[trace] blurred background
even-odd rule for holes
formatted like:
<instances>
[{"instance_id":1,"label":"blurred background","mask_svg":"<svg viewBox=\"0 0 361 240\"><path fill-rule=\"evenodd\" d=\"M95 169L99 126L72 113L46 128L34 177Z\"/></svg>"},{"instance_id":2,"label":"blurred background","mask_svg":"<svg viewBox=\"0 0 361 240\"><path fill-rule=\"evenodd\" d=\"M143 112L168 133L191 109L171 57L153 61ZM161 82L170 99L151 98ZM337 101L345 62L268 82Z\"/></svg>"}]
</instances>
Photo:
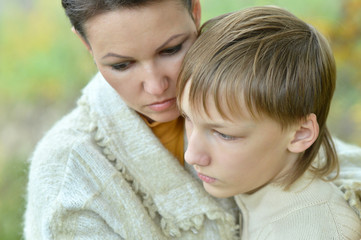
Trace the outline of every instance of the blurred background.
<instances>
[{"instance_id":1,"label":"blurred background","mask_svg":"<svg viewBox=\"0 0 361 240\"><path fill-rule=\"evenodd\" d=\"M80 90L96 72L94 64L86 49L71 31L71 27L61 7L61 1L37 0L0 0L0 190L0 239L9 240L21 238L24 208L28 167L28 159L37 142L56 120L75 106ZM329 39L336 58L338 70L338 83L328 123L333 135L353 144L361 145L361 0L305 0L301 1L285 0L201 0L203 21L220 14L255 5L276 5L286 8L302 19L314 25Z\"/></svg>"}]
</instances>

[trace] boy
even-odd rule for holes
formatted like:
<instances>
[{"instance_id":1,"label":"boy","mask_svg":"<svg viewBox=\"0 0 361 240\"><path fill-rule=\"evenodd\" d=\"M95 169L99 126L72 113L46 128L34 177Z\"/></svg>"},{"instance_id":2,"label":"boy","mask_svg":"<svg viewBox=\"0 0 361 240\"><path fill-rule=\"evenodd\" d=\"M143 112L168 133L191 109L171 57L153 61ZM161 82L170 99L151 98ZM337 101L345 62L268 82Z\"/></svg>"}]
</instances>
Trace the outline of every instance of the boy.
<instances>
[{"instance_id":1,"label":"boy","mask_svg":"<svg viewBox=\"0 0 361 240\"><path fill-rule=\"evenodd\" d=\"M361 222L355 212L349 207L337 188L325 178L334 170L338 171L338 160L332 139L326 126L326 121L335 85L336 74L334 58L327 42L323 36L313 28L285 10L274 7L256 7L218 17L206 23L203 27L199 38L187 54L180 75L178 85L178 103L186 119L188 146L184 159L194 167L207 192L216 197L224 198L234 196L242 214L241 233L243 239L361 239ZM314 162L321 145L325 155L325 162Z\"/></svg>"}]
</instances>

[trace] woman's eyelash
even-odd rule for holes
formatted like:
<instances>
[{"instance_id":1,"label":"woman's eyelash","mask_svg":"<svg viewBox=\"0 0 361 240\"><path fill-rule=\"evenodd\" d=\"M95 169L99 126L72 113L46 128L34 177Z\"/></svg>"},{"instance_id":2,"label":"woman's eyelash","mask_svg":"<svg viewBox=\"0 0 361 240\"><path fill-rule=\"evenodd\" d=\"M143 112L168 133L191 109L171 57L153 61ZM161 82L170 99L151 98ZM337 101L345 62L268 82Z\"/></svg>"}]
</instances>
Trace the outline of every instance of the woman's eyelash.
<instances>
[{"instance_id":1,"label":"woman's eyelash","mask_svg":"<svg viewBox=\"0 0 361 240\"><path fill-rule=\"evenodd\" d=\"M125 62L123 63L115 64L111 66L112 68L112 69L120 71L123 71L129 68L131 64L131 62Z\"/></svg>"},{"instance_id":2,"label":"woman's eyelash","mask_svg":"<svg viewBox=\"0 0 361 240\"><path fill-rule=\"evenodd\" d=\"M161 53L166 55L170 55L174 54L178 52L182 49L183 44L183 43L176 46L162 50Z\"/></svg>"},{"instance_id":3,"label":"woman's eyelash","mask_svg":"<svg viewBox=\"0 0 361 240\"><path fill-rule=\"evenodd\" d=\"M182 49L183 43L180 44L175 46L161 51L161 54L166 55L172 55L177 53L178 52ZM122 63L111 65L112 69L115 70L120 71L124 71L128 69L131 66L132 62L126 62Z\"/></svg>"}]
</instances>

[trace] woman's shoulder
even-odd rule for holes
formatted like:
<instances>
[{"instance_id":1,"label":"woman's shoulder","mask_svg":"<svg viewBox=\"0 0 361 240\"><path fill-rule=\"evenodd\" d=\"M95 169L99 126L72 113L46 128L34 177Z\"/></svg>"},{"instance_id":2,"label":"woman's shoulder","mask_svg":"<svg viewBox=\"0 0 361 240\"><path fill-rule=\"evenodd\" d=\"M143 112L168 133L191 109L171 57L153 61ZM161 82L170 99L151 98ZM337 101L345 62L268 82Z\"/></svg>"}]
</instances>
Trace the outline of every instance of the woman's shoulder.
<instances>
[{"instance_id":1,"label":"woman's shoulder","mask_svg":"<svg viewBox=\"0 0 361 240\"><path fill-rule=\"evenodd\" d=\"M37 144L34 151L29 159L29 171L28 194L30 195L34 192L42 191L48 187L47 195L56 195L60 188L67 170L70 161L74 156L74 150L81 148L96 148L96 144L92 144L92 136L95 131L95 127L91 118L88 110L79 104L76 108L56 122ZM78 158L82 158L82 156L78 154Z\"/></svg>"},{"instance_id":2,"label":"woman's shoulder","mask_svg":"<svg viewBox=\"0 0 361 240\"><path fill-rule=\"evenodd\" d=\"M71 224L76 228L79 218L92 222L96 222L98 227L105 224L104 220L96 214L101 213L106 199L111 199L109 190L105 191L110 183L117 171L102 153L102 150L94 141L93 131L86 131L67 126L72 118L67 116L57 124L50 130L39 144L31 159L27 196L27 204L25 216L25 232L30 235L34 232L40 232L43 227L54 228L59 227L60 232L67 223L68 229L72 229ZM91 204L92 211L84 207ZM109 226L99 229L100 233ZM99 195L102 195L101 200L99 202Z\"/></svg>"},{"instance_id":3,"label":"woman's shoulder","mask_svg":"<svg viewBox=\"0 0 361 240\"><path fill-rule=\"evenodd\" d=\"M46 156L50 154L61 155L70 150L71 146L78 140L89 134L91 129L91 121L88 116L81 107L77 107L68 114L63 117L59 120L49 129L38 143L33 154L30 159L30 162L36 161L40 156Z\"/></svg>"},{"instance_id":4,"label":"woman's shoulder","mask_svg":"<svg viewBox=\"0 0 361 240\"><path fill-rule=\"evenodd\" d=\"M93 122L81 107L77 107L70 113L57 122L44 136L39 142L29 160L30 165L29 169L28 198L35 197L45 201L54 200L66 187L68 192L73 188L76 191L87 184L94 184L90 180L94 179L96 173L105 177L109 171L117 171L103 153L103 149L99 146L95 140L97 129ZM102 176L98 179L104 179Z\"/></svg>"}]
</instances>

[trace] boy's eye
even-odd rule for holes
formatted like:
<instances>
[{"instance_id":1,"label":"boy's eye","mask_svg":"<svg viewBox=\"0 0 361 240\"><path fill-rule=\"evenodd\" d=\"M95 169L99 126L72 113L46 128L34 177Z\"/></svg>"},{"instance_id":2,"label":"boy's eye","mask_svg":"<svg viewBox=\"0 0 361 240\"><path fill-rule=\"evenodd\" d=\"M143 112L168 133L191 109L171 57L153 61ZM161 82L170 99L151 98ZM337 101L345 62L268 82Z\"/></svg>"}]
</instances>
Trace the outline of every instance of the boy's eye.
<instances>
[{"instance_id":1,"label":"boy's eye","mask_svg":"<svg viewBox=\"0 0 361 240\"><path fill-rule=\"evenodd\" d=\"M172 55L178 52L182 49L182 44L179 44L179 45L169 48L162 50L161 53L163 55Z\"/></svg>"},{"instance_id":2,"label":"boy's eye","mask_svg":"<svg viewBox=\"0 0 361 240\"><path fill-rule=\"evenodd\" d=\"M185 120L185 124L187 129L189 129L192 125L192 123L190 119L187 115L183 114L182 115Z\"/></svg>"},{"instance_id":3,"label":"boy's eye","mask_svg":"<svg viewBox=\"0 0 361 240\"><path fill-rule=\"evenodd\" d=\"M185 120L186 121L190 121L190 119L187 115L183 114L182 115Z\"/></svg>"},{"instance_id":4,"label":"boy's eye","mask_svg":"<svg viewBox=\"0 0 361 240\"><path fill-rule=\"evenodd\" d=\"M129 68L131 64L131 62L122 62L124 63L115 64L111 66L112 68L112 69L120 71L123 71Z\"/></svg>"},{"instance_id":5,"label":"boy's eye","mask_svg":"<svg viewBox=\"0 0 361 240\"><path fill-rule=\"evenodd\" d=\"M222 139L227 141L231 141L236 139L236 137L221 133L222 132L214 131L216 135L217 135Z\"/></svg>"}]
</instances>

